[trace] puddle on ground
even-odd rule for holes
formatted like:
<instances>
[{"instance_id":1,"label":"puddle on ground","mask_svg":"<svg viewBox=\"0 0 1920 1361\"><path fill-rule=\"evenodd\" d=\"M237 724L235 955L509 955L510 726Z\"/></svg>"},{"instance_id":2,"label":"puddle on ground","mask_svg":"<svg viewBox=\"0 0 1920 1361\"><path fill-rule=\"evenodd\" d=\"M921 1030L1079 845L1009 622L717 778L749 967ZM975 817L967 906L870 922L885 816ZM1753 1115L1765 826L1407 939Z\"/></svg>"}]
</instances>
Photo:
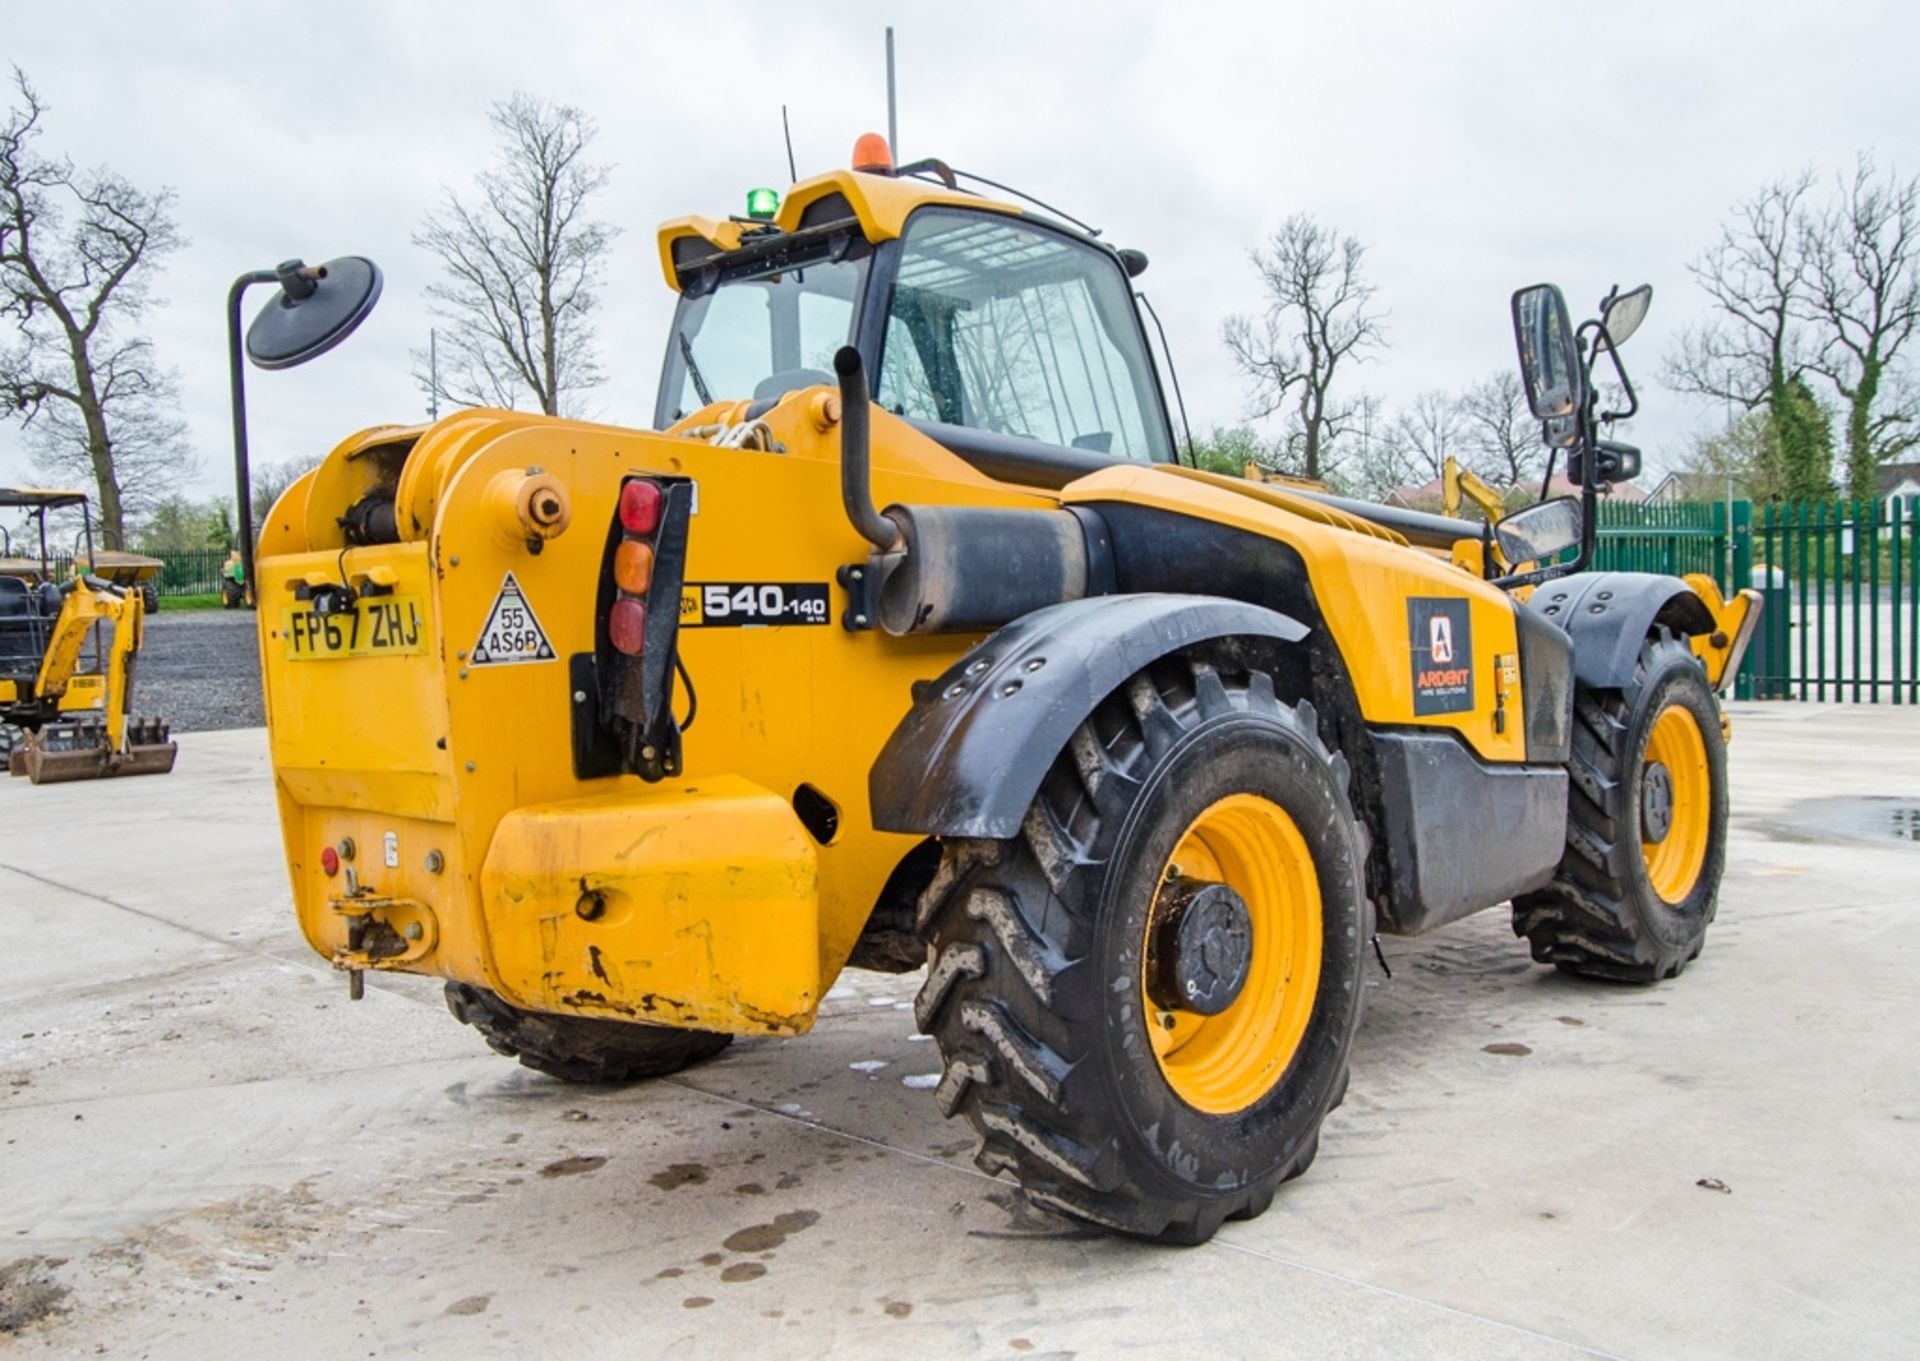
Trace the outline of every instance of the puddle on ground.
<instances>
[{"instance_id":1,"label":"puddle on ground","mask_svg":"<svg viewBox=\"0 0 1920 1361\"><path fill-rule=\"evenodd\" d=\"M1766 827L1781 840L1804 841L1852 840L1920 845L1920 803L1910 798L1868 796L1864 797L1837 797L1803 800L1788 807L1777 819L1770 820Z\"/></svg>"}]
</instances>

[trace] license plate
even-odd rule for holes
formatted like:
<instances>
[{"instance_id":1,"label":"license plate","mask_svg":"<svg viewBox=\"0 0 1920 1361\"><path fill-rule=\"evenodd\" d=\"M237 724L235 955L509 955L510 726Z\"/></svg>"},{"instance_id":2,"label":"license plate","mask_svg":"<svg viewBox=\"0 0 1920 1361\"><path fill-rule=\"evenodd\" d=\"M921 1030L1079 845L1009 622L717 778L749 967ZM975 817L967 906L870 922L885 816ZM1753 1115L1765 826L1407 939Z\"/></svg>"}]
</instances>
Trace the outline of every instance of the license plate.
<instances>
[{"instance_id":1,"label":"license plate","mask_svg":"<svg viewBox=\"0 0 1920 1361\"><path fill-rule=\"evenodd\" d=\"M351 611L320 615L309 605L287 609L283 616L283 638L287 659L300 660L417 654L424 651L423 617L418 596L397 595L359 598Z\"/></svg>"}]
</instances>

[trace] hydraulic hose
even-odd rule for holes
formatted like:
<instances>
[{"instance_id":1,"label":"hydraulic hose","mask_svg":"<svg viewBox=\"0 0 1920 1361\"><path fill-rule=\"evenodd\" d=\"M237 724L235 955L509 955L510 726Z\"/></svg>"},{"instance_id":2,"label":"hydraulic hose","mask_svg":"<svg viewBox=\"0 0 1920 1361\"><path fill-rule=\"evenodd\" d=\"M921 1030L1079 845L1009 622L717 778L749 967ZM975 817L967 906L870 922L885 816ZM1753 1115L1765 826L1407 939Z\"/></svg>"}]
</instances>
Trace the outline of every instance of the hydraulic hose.
<instances>
[{"instance_id":1,"label":"hydraulic hose","mask_svg":"<svg viewBox=\"0 0 1920 1361\"><path fill-rule=\"evenodd\" d=\"M881 552L890 552L899 546L902 537L898 526L875 509L870 489L870 401L868 385L860 352L850 345L839 349L833 358L841 392L841 481L844 507L852 526Z\"/></svg>"}]
</instances>

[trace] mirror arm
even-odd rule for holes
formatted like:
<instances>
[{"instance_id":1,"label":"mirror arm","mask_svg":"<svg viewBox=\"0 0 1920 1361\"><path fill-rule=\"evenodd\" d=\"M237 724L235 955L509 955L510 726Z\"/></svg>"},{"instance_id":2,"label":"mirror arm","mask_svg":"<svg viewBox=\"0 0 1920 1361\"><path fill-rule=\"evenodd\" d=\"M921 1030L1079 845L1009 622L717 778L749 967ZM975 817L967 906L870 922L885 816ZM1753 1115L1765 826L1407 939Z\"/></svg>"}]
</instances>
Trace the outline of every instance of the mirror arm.
<instances>
[{"instance_id":1,"label":"mirror arm","mask_svg":"<svg viewBox=\"0 0 1920 1361\"><path fill-rule=\"evenodd\" d=\"M238 526L246 592L255 590L254 543L252 520L250 465L244 391L244 359L242 343L242 300L247 288L255 284L279 282L280 277L276 270L254 270L239 276L231 286L228 299L228 329L236 488L239 516Z\"/></svg>"},{"instance_id":2,"label":"mirror arm","mask_svg":"<svg viewBox=\"0 0 1920 1361\"><path fill-rule=\"evenodd\" d=\"M1609 339L1608 351L1616 375L1622 386L1628 405L1624 411L1611 414L1613 420L1629 420L1638 410L1637 395L1616 350Z\"/></svg>"}]
</instances>

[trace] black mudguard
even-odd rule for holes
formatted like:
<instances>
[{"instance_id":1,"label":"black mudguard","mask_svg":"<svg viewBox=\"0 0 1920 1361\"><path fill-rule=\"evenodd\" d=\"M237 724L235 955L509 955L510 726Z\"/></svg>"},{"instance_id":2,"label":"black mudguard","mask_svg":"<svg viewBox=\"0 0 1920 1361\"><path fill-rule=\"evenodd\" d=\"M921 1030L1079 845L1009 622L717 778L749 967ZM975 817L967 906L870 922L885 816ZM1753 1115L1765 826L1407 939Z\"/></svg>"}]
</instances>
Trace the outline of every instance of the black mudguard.
<instances>
[{"instance_id":1,"label":"black mudguard","mask_svg":"<svg viewBox=\"0 0 1920 1361\"><path fill-rule=\"evenodd\" d=\"M1237 637L1293 644L1307 637L1307 628L1292 618L1261 606L1215 597L1167 594L1124 594L1089 598L1043 608L1010 623L976 647L935 681L917 687L915 703L892 734L869 774L873 823L880 831L1004 840L1015 835L1053 760L1099 703L1137 672L1163 657L1196 644Z\"/></svg>"},{"instance_id":2,"label":"black mudguard","mask_svg":"<svg viewBox=\"0 0 1920 1361\"><path fill-rule=\"evenodd\" d=\"M1580 688L1623 688L1632 682L1643 642L1656 624L1664 624L1682 638L1709 632L1714 626L1712 614L1690 587L1677 577L1648 573L1607 572L1571 576L1546 583L1535 591L1525 606L1566 631L1573 645L1573 675Z\"/></svg>"}]
</instances>

